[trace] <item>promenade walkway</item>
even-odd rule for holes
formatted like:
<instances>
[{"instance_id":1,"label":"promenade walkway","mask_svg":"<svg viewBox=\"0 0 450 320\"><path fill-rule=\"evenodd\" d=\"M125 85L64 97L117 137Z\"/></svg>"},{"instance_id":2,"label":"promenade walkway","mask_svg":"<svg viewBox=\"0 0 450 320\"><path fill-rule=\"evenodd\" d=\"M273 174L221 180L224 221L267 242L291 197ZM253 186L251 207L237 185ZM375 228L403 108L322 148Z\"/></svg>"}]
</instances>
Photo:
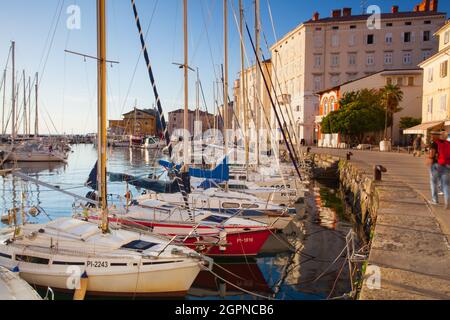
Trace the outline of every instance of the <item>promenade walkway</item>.
<instances>
[{"instance_id":1,"label":"promenade walkway","mask_svg":"<svg viewBox=\"0 0 450 320\"><path fill-rule=\"evenodd\" d=\"M372 176L374 165L383 165L388 171L383 176L383 182L378 185L380 196L380 204L372 247L369 259L369 265L381 267L381 290L371 289L364 285L360 299L450 299L450 211L444 210L443 205L437 206L432 206L428 203L431 198L429 182L429 173L424 158L416 158L411 155L402 153L387 153L352 150L352 163L361 170ZM345 158L348 150L312 148L313 153L333 155Z\"/></svg>"}]
</instances>

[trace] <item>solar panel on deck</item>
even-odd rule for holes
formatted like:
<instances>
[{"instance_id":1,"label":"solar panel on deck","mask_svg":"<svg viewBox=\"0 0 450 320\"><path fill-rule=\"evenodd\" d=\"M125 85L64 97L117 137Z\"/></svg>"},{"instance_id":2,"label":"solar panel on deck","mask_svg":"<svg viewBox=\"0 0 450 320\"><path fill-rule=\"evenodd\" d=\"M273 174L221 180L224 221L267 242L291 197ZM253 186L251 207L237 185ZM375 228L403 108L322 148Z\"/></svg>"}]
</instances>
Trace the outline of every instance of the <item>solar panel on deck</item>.
<instances>
[{"instance_id":1,"label":"solar panel on deck","mask_svg":"<svg viewBox=\"0 0 450 320\"><path fill-rule=\"evenodd\" d=\"M127 249L138 250L143 251L151 248L159 244L144 241L138 240L134 241L133 241L123 246L122 247L122 248Z\"/></svg>"}]
</instances>

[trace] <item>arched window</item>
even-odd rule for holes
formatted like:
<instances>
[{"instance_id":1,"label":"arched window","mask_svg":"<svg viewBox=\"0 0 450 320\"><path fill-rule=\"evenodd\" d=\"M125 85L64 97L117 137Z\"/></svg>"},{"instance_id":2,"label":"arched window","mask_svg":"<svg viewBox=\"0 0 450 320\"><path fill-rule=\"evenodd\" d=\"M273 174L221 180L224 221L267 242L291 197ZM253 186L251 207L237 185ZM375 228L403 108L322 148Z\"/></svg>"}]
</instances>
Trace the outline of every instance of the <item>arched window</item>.
<instances>
[{"instance_id":1,"label":"arched window","mask_svg":"<svg viewBox=\"0 0 450 320\"><path fill-rule=\"evenodd\" d=\"M332 112L335 111L335 102L334 98L331 98L330 101L330 110L328 111Z\"/></svg>"},{"instance_id":2,"label":"arched window","mask_svg":"<svg viewBox=\"0 0 450 320\"><path fill-rule=\"evenodd\" d=\"M324 101L323 108L323 114L326 115L328 114L329 107L328 100L329 99L325 99Z\"/></svg>"}]
</instances>

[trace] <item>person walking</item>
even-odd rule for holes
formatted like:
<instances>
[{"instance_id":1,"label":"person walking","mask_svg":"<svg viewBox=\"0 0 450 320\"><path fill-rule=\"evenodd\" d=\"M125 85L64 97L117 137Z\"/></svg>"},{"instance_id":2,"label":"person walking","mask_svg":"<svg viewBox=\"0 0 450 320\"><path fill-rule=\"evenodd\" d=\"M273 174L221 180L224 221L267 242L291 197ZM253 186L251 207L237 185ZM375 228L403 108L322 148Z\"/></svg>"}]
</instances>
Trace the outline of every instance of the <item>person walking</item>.
<instances>
[{"instance_id":1,"label":"person walking","mask_svg":"<svg viewBox=\"0 0 450 320\"><path fill-rule=\"evenodd\" d=\"M413 144L413 149L414 151L413 156L416 157L416 154L419 158L421 156L422 148L422 136L420 135L418 135L414 141Z\"/></svg>"},{"instance_id":2,"label":"person walking","mask_svg":"<svg viewBox=\"0 0 450 320\"><path fill-rule=\"evenodd\" d=\"M427 162L430 167L430 178L432 198L431 204L435 205L439 205L439 184L444 194L445 204L445 209L449 210L449 179L450 157L450 142L448 142L448 133L444 131L442 132L432 132L432 141Z\"/></svg>"}]
</instances>

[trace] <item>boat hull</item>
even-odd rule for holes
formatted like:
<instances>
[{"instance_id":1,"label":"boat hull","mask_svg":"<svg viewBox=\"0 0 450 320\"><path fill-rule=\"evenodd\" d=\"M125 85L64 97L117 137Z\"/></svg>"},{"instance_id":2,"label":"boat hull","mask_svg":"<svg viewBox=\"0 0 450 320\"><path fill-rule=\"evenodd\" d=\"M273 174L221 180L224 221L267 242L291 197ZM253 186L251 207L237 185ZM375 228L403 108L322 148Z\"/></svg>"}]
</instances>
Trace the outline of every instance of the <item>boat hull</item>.
<instances>
[{"instance_id":1,"label":"boat hull","mask_svg":"<svg viewBox=\"0 0 450 320\"><path fill-rule=\"evenodd\" d=\"M137 266L134 271L126 270L110 270L114 268L109 266L109 270L96 270L87 268L88 280L87 295L116 296L138 295L143 296L179 296L188 291L201 270L199 263L186 263L182 268L178 265L176 269L169 267L163 270L159 265L155 268L142 267L140 272ZM60 291L74 291L75 288L70 286L79 274L78 270L83 271L83 266L79 269L75 266L47 266L28 265L25 263L20 263L20 277L29 283L36 286L43 287L50 287L55 290ZM111 262L107 265L111 266Z\"/></svg>"},{"instance_id":2,"label":"boat hull","mask_svg":"<svg viewBox=\"0 0 450 320\"><path fill-rule=\"evenodd\" d=\"M222 247L218 244L218 239L211 239L211 238L220 236L219 232L213 228L205 226L196 228L198 236L192 236L183 242L190 248L208 256L215 257L236 257L255 256L259 254L266 241L272 233L271 229L265 228L240 228L233 226L225 227L226 235L224 243L227 243ZM156 234L173 237L174 236L189 236L195 225L188 224L184 225L180 224L168 224L144 220L133 220L132 222L128 220L115 219L110 222L119 223L131 226L137 225L149 228Z\"/></svg>"}]
</instances>

